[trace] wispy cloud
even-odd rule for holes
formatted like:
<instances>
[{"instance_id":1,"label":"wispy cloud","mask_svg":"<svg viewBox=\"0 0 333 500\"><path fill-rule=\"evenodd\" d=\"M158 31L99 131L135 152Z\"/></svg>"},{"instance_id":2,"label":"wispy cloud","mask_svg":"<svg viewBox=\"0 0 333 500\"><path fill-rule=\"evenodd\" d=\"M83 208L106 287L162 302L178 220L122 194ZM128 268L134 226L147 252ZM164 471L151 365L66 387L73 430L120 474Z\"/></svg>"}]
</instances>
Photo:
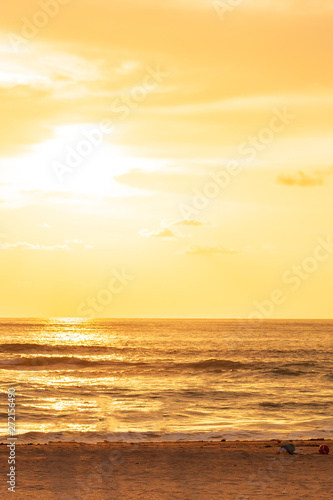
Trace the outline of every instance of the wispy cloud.
<instances>
[{"instance_id":1,"label":"wispy cloud","mask_svg":"<svg viewBox=\"0 0 333 500\"><path fill-rule=\"evenodd\" d=\"M164 219L161 223L161 226L159 230L155 231L150 231L146 229L142 230L139 234L143 237L164 238L168 239L169 238L182 238L187 237L178 232L174 232L171 228L176 227L197 227L210 226L210 223L206 222L202 222L194 219L183 219L170 222Z\"/></svg>"},{"instance_id":2,"label":"wispy cloud","mask_svg":"<svg viewBox=\"0 0 333 500\"><path fill-rule=\"evenodd\" d=\"M196 220L187 219L183 219L183 220L176 221L170 224L170 226L188 226L195 227L210 226L211 224L207 222L203 222Z\"/></svg>"},{"instance_id":3,"label":"wispy cloud","mask_svg":"<svg viewBox=\"0 0 333 500\"><path fill-rule=\"evenodd\" d=\"M8 242L0 244L0 249L6 250L9 249L31 250L40 250L44 251L61 250L66 250L66 251L70 250L70 248L67 243L63 244L58 244L50 246L45 246L37 244L32 244L27 242L7 243Z\"/></svg>"},{"instance_id":4,"label":"wispy cloud","mask_svg":"<svg viewBox=\"0 0 333 500\"><path fill-rule=\"evenodd\" d=\"M83 241L77 240L65 240L64 244L47 245L43 245L26 242L18 242L12 243L6 242L0 243L0 250L5 250L16 249L21 250L50 251L59 250L68 251L72 250L73 246L81 246L87 249L95 248L91 245L86 245Z\"/></svg>"},{"instance_id":5,"label":"wispy cloud","mask_svg":"<svg viewBox=\"0 0 333 500\"><path fill-rule=\"evenodd\" d=\"M181 253L186 255L211 254L234 255L239 254L242 252L241 251L224 247L220 245L212 246L207 246L191 245L181 252Z\"/></svg>"},{"instance_id":6,"label":"wispy cloud","mask_svg":"<svg viewBox=\"0 0 333 500\"><path fill-rule=\"evenodd\" d=\"M139 234L143 237L150 238L148 237L163 238L175 238L176 236L170 229L166 228L161 228L161 229L157 231L153 231L143 230Z\"/></svg>"}]
</instances>

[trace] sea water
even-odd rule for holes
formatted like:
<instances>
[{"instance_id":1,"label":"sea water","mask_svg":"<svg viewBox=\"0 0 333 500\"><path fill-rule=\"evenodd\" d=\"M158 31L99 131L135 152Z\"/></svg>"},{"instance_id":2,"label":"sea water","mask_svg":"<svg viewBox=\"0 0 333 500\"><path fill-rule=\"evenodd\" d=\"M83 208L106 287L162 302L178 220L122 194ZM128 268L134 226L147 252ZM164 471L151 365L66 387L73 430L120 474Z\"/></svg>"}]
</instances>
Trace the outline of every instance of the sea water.
<instances>
[{"instance_id":1,"label":"sea water","mask_svg":"<svg viewBox=\"0 0 333 500\"><path fill-rule=\"evenodd\" d=\"M0 321L1 342L0 353L1 426L0 433L2 443L7 439L8 388L16 388L16 429L18 442L76 441L81 442L120 441L238 440L283 439L333 437L333 378L332 355L333 321L286 320L131 320L84 320L66 318L62 319L17 319Z\"/></svg>"}]
</instances>

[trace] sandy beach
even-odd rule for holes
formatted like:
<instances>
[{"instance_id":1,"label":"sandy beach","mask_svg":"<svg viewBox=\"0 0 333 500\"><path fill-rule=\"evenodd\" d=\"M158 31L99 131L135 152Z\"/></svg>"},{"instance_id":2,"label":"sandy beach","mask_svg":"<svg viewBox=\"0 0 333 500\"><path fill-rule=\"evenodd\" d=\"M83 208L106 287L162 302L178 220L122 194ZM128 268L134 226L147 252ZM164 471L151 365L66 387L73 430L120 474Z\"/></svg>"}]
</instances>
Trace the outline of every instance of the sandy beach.
<instances>
[{"instance_id":1,"label":"sandy beach","mask_svg":"<svg viewBox=\"0 0 333 500\"><path fill-rule=\"evenodd\" d=\"M277 441L259 442L225 442L211 443L199 442L126 444L122 443L103 443L94 445L74 443L52 443L45 445L20 445L16 446L17 469L16 498L66 499L73 498L128 500L177 500L188 500L219 499L242 500L281 498L295 499L329 499L333 497L333 454L325 456L319 454L318 449L323 440L294 442L299 455L276 455L280 445ZM7 473L7 447L2 444L0 448L1 460L1 480L0 493L8 496L5 477ZM324 441L333 450L332 442Z\"/></svg>"}]
</instances>

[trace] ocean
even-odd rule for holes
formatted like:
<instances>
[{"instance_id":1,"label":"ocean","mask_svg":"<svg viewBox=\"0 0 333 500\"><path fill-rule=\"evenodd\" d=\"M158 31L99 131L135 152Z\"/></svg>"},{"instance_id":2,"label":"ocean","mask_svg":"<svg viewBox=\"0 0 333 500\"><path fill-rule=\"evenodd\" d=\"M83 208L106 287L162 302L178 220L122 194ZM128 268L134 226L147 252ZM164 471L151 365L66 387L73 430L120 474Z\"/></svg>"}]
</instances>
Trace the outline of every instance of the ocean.
<instances>
[{"instance_id":1,"label":"ocean","mask_svg":"<svg viewBox=\"0 0 333 500\"><path fill-rule=\"evenodd\" d=\"M332 355L333 321L287 320L153 320L85 320L65 319L4 319L0 321L1 442L5 442L8 436L7 422L8 388L14 388L16 396L16 443L46 443L52 441L98 442L109 441L202 441L239 440L333 438L333 378Z\"/></svg>"}]
</instances>

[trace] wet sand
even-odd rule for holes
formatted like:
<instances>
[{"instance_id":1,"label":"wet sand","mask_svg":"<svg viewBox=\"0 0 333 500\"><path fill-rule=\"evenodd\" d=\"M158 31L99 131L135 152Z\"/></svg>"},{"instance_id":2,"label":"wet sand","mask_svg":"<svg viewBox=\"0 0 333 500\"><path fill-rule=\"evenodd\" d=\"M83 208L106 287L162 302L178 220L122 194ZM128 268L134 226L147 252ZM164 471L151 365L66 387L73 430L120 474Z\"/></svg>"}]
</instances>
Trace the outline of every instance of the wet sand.
<instances>
[{"instance_id":1,"label":"wet sand","mask_svg":"<svg viewBox=\"0 0 333 500\"><path fill-rule=\"evenodd\" d=\"M259 442L228 442L210 443L198 442L125 444L121 443L82 444L74 443L52 443L45 445L16 445L16 499L69 499L158 500L207 500L211 499L242 500L282 498L295 499L333 499L333 442L325 441L330 447L331 453L325 456L319 454L318 449L323 440L294 442L299 455L277 455L276 451L281 446L277 441ZM8 498L13 494L7 491L6 475L9 471L7 446L1 445L0 450L1 494Z\"/></svg>"}]
</instances>

